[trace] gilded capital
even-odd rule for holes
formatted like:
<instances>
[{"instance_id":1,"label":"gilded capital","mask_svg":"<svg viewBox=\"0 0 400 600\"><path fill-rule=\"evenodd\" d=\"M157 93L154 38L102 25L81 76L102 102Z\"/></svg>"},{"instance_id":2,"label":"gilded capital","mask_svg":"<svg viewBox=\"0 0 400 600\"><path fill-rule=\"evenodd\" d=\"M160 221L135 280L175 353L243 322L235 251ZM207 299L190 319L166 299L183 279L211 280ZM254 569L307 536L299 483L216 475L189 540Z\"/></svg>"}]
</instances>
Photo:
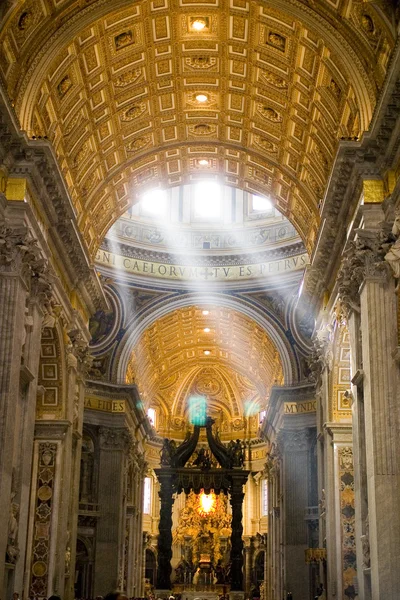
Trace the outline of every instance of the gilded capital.
<instances>
[{"instance_id":1,"label":"gilded capital","mask_svg":"<svg viewBox=\"0 0 400 600\"><path fill-rule=\"evenodd\" d=\"M341 302L345 313L349 314L353 310L360 313L360 303L359 292L361 284L366 280L370 279L386 281L389 275L389 267L388 263L385 259L389 243L388 236L383 230L374 230L356 229L357 237L355 240L350 242L348 249L344 253L340 270L338 276L338 290Z\"/></svg>"}]
</instances>

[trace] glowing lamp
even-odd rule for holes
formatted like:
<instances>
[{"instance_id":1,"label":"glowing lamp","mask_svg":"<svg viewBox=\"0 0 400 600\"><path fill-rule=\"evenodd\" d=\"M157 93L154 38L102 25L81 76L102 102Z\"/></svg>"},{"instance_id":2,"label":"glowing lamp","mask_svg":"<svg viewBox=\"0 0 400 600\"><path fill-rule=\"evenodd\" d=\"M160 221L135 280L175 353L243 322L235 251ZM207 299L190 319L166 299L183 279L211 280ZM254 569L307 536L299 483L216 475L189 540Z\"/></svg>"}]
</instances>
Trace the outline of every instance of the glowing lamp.
<instances>
[{"instance_id":1,"label":"glowing lamp","mask_svg":"<svg viewBox=\"0 0 400 600\"><path fill-rule=\"evenodd\" d=\"M192 22L191 27L193 30L198 31L202 31L206 26L206 22L204 19L198 18Z\"/></svg>"},{"instance_id":2,"label":"glowing lamp","mask_svg":"<svg viewBox=\"0 0 400 600\"><path fill-rule=\"evenodd\" d=\"M208 96L206 94L200 93L201 94L197 94L195 97L198 102L203 103L207 101L208 100Z\"/></svg>"},{"instance_id":3,"label":"glowing lamp","mask_svg":"<svg viewBox=\"0 0 400 600\"><path fill-rule=\"evenodd\" d=\"M199 511L200 515L204 516L216 511L216 497L214 493L206 494L202 491L199 498Z\"/></svg>"}]
</instances>

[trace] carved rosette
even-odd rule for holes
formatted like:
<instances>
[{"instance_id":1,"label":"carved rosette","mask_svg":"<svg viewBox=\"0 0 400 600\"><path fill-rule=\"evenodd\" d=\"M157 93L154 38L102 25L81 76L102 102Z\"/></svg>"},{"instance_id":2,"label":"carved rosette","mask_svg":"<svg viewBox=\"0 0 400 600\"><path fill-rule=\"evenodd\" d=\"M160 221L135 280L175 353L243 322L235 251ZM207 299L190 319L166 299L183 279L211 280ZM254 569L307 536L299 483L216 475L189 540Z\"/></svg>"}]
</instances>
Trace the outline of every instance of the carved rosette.
<instances>
[{"instance_id":1,"label":"carved rosette","mask_svg":"<svg viewBox=\"0 0 400 600\"><path fill-rule=\"evenodd\" d=\"M338 291L343 308L346 316L352 311L360 312L360 305L359 290L361 285L365 279L378 279L383 281L387 280L390 271L388 262L384 260L389 244L387 234L381 230L374 231L359 229L357 232L358 236L354 241L350 242L349 247L344 254L338 276Z\"/></svg>"}]
</instances>

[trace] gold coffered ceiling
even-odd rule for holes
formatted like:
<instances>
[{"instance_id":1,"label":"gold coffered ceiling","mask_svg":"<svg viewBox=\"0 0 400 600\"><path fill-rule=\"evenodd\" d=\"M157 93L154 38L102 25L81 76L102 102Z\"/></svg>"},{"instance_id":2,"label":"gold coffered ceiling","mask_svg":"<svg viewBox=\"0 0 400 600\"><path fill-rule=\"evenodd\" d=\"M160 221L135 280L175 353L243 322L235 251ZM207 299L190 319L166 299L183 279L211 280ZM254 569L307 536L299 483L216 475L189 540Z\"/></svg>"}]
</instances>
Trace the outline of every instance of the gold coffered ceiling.
<instances>
[{"instance_id":1,"label":"gold coffered ceiling","mask_svg":"<svg viewBox=\"0 0 400 600\"><path fill-rule=\"evenodd\" d=\"M93 255L110 225L135 201L143 187L179 184L205 176L218 177L227 184L270 195L281 212L292 221L311 251L319 224L318 204L322 197L340 136L357 136L368 126L393 44L391 34L382 17L369 3L331 0L309 3L292 0L261 3L243 0L193 2L189 0L106 1L30 0L18 3L0 35L0 70L21 122L31 136L47 136L53 144L74 204L80 228ZM208 159L208 165L199 164L200 159Z\"/></svg>"},{"instance_id":2,"label":"gold coffered ceiling","mask_svg":"<svg viewBox=\"0 0 400 600\"><path fill-rule=\"evenodd\" d=\"M205 395L208 400L209 413L219 417L222 431L229 434L244 429L244 416L252 415L255 421L249 425L255 430L258 426L258 411L264 408L272 385L283 383L282 367L278 351L266 333L248 317L233 310L214 306L207 308L208 314L204 316L202 307L194 306L176 310L158 320L145 331L134 350L128 367L127 382L137 382L146 406L157 406L161 416L158 429L166 431L167 427L183 432L187 417L188 399L193 395Z\"/></svg>"}]
</instances>

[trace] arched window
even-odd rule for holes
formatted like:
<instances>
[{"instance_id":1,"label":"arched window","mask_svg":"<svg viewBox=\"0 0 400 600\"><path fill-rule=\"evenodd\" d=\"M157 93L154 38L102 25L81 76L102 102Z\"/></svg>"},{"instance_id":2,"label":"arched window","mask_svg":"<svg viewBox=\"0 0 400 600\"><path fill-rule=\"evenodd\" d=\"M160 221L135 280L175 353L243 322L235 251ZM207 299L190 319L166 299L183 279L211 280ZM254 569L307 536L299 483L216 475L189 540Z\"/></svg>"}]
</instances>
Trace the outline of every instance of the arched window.
<instances>
[{"instance_id":1,"label":"arched window","mask_svg":"<svg viewBox=\"0 0 400 600\"><path fill-rule=\"evenodd\" d=\"M152 488L152 478L147 476L144 480L144 494L143 513L146 514L151 514L151 510Z\"/></svg>"}]
</instances>

